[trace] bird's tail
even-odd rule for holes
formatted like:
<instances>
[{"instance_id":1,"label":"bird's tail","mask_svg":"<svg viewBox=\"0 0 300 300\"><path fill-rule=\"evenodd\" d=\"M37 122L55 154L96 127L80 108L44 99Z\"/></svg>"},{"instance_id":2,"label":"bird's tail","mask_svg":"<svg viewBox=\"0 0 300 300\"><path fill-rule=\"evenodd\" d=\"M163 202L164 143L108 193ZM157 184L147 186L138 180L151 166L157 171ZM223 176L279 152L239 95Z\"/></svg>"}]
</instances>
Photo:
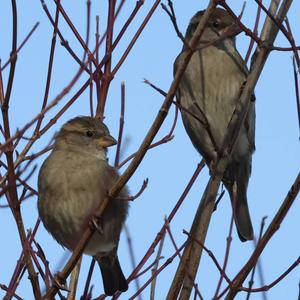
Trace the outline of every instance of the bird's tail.
<instances>
[{"instance_id":1,"label":"bird's tail","mask_svg":"<svg viewBox=\"0 0 300 300\"><path fill-rule=\"evenodd\" d=\"M247 193L246 188L243 183L239 182L237 182L236 187L236 193L234 192L233 191L231 187L230 192L230 196L233 209L234 218L237 230L240 240L244 242L245 241L254 239L253 238L253 228L247 202Z\"/></svg>"},{"instance_id":2,"label":"bird's tail","mask_svg":"<svg viewBox=\"0 0 300 300\"><path fill-rule=\"evenodd\" d=\"M105 294L111 296L115 294L115 292L119 291L123 292L127 291L128 287L128 285L123 273L117 256L103 256L98 258L96 258L100 268L102 276Z\"/></svg>"}]
</instances>

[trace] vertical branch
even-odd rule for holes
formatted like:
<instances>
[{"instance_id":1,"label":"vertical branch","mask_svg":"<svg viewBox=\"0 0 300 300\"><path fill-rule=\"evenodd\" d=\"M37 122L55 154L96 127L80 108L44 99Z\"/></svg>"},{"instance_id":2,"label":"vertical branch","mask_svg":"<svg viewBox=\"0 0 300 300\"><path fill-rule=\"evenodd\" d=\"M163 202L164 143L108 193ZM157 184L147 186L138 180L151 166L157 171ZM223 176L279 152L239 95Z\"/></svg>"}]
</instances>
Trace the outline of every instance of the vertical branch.
<instances>
[{"instance_id":1,"label":"vertical branch","mask_svg":"<svg viewBox=\"0 0 300 300\"><path fill-rule=\"evenodd\" d=\"M1 59L0 61L0 102L1 108L4 104L4 100L5 98L4 94L3 81L2 74Z\"/></svg>"},{"instance_id":2,"label":"vertical branch","mask_svg":"<svg viewBox=\"0 0 300 300\"><path fill-rule=\"evenodd\" d=\"M232 235L234 220L234 216L233 212L231 218L230 222L229 233L228 232L227 242L224 259L222 270L223 270L223 273L221 273L217 287L213 299L217 299L224 277L224 273L225 274L228 261L229 258L230 248L232 240ZM235 197L236 199L236 194Z\"/></svg>"},{"instance_id":3,"label":"vertical branch","mask_svg":"<svg viewBox=\"0 0 300 300\"><path fill-rule=\"evenodd\" d=\"M96 25L95 42L96 46L95 47L95 52L97 64L99 65L99 53L100 41L99 43L100 39L99 26L99 15L97 15L96 18Z\"/></svg>"},{"instance_id":4,"label":"vertical branch","mask_svg":"<svg viewBox=\"0 0 300 300\"><path fill-rule=\"evenodd\" d=\"M91 0L87 0L87 18L86 23L87 21L86 32L86 40L85 42L87 49L84 49L84 56L82 60L84 63L85 59L85 58L88 52L87 51L89 45L90 29L90 12L91 4ZM93 59L89 58L90 61Z\"/></svg>"},{"instance_id":5,"label":"vertical branch","mask_svg":"<svg viewBox=\"0 0 300 300\"><path fill-rule=\"evenodd\" d=\"M296 104L298 116L298 120L299 132L300 134L300 102L299 89L298 78L298 74L295 61L295 55L293 58L293 64L294 82L295 88Z\"/></svg>"},{"instance_id":6,"label":"vertical branch","mask_svg":"<svg viewBox=\"0 0 300 300\"><path fill-rule=\"evenodd\" d=\"M11 210L16 222L22 246L24 251L24 255L25 261L28 271L30 280L32 285L33 293L36 299L40 299L41 295L38 279L37 273L35 271L30 254L30 247L28 243L20 209L18 198L16 180L13 157L13 144L11 141L7 146L5 153L7 161L8 171L8 189L7 198L10 205ZM17 55L17 9L15 0L11 0L12 8L12 18L13 22L12 39L12 43L11 60L10 69L5 97L1 108L2 112L5 140L7 141L10 137L10 127L8 111L9 109L9 103L13 84L16 65Z\"/></svg>"},{"instance_id":7,"label":"vertical branch","mask_svg":"<svg viewBox=\"0 0 300 300\"><path fill-rule=\"evenodd\" d=\"M81 298L79 299L89 299L88 296L89 292L89 288L92 276L93 273L96 260L93 258L91 261L91 262L88 274L85 285L83 294Z\"/></svg>"},{"instance_id":8,"label":"vertical branch","mask_svg":"<svg viewBox=\"0 0 300 300\"><path fill-rule=\"evenodd\" d=\"M166 231L165 231L160 241L156 257L155 262L151 271L152 275L153 276L157 270L159 266L159 261L161 257L162 252L165 238L166 234ZM150 300L155 300L155 294L156 280L156 276L151 283L150 292ZM165 224L167 224L166 221Z\"/></svg>"},{"instance_id":9,"label":"vertical branch","mask_svg":"<svg viewBox=\"0 0 300 300\"><path fill-rule=\"evenodd\" d=\"M109 7L107 25L106 45L106 49L105 53L108 58L105 64L104 68L104 72L101 83L101 89L98 101L97 109L96 113L96 117L103 119L104 115L104 109L110 83L112 78L111 73L111 59L112 43L113 35L115 8L115 0L108 0L109 2Z\"/></svg>"},{"instance_id":10,"label":"vertical branch","mask_svg":"<svg viewBox=\"0 0 300 300\"><path fill-rule=\"evenodd\" d=\"M257 10L255 24L253 29L253 33L256 35L258 34L258 30L259 22L261 14L261 6L258 5ZM253 39L250 39L250 43L244 61L245 59L245 64L247 64L255 42ZM263 0L257 0L261 2Z\"/></svg>"},{"instance_id":11,"label":"vertical branch","mask_svg":"<svg viewBox=\"0 0 300 300\"><path fill-rule=\"evenodd\" d=\"M98 66L99 70L100 70L99 57L99 50L102 39L100 42L99 25L99 17L97 14L96 19L96 36L95 34L96 42L95 51L96 55L96 59ZM96 92L97 104L100 97L100 76L99 72L95 72L93 75L96 87Z\"/></svg>"},{"instance_id":12,"label":"vertical branch","mask_svg":"<svg viewBox=\"0 0 300 300\"><path fill-rule=\"evenodd\" d=\"M55 18L54 25L52 40L51 45L49 58L48 69L46 84L43 102L41 110L42 110L46 107L48 99L50 86L52 74L53 61L56 44L57 31L58 27L59 16L59 12L60 0L58 0L58 4L56 8ZM40 115L42 116L38 119L36 127L34 131L35 134L38 134L39 130L41 126L44 115Z\"/></svg>"},{"instance_id":13,"label":"vertical branch","mask_svg":"<svg viewBox=\"0 0 300 300\"><path fill-rule=\"evenodd\" d=\"M125 105L125 82L122 82L121 85L121 106L120 121L118 139L118 141L116 153L114 165L116 167L119 165L121 149L122 139L123 135L124 123Z\"/></svg>"},{"instance_id":14,"label":"vertical branch","mask_svg":"<svg viewBox=\"0 0 300 300\"><path fill-rule=\"evenodd\" d=\"M2 112L3 110L7 111L8 109L9 100L11 95L12 88L14 77L15 70L17 58L17 9L15 0L11 0L12 6L13 22L12 43L12 50L10 54L11 57L10 62L11 60L7 87L6 90L4 102L2 108Z\"/></svg>"},{"instance_id":15,"label":"vertical branch","mask_svg":"<svg viewBox=\"0 0 300 300\"><path fill-rule=\"evenodd\" d=\"M246 300L249 300L250 298L251 292L252 286L253 288L255 274L256 268L257 265L259 270L260 270L259 266L259 262L258 260L258 264L253 267L248 285L249 290L247 293ZM255 238L253 241L254 245L254 249L257 245L257 243L259 243L262 237L264 229L265 223L266 217L267 216L263 217L261 222L259 236L258 240L257 242ZM261 286L265 285L264 284L264 282L262 272L258 272L260 273L261 281ZM263 300L266 300L266 295L263 291L262 297L263 295Z\"/></svg>"},{"instance_id":16,"label":"vertical branch","mask_svg":"<svg viewBox=\"0 0 300 300\"><path fill-rule=\"evenodd\" d=\"M92 63L93 62L89 61L90 80L89 81L89 99L90 113L92 117L94 116L93 99L93 78Z\"/></svg>"},{"instance_id":17,"label":"vertical branch","mask_svg":"<svg viewBox=\"0 0 300 300\"><path fill-rule=\"evenodd\" d=\"M132 269L135 269L136 266L136 262L134 250L132 242L132 239L127 225L125 224L124 228L129 251L131 264L132 265ZM136 290L139 290L140 288L139 278L137 277L135 280ZM141 295L139 295L138 298L140 300L142 299Z\"/></svg>"}]
</instances>

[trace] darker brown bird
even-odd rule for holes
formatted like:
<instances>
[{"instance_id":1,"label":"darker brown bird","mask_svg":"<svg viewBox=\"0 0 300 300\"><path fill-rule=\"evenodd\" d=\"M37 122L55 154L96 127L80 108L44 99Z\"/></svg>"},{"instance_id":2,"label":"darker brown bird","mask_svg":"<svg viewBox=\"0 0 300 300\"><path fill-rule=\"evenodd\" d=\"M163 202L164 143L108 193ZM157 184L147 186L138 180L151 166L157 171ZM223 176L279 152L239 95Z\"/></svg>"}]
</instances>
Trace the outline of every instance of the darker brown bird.
<instances>
[{"instance_id":1,"label":"darker brown bird","mask_svg":"<svg viewBox=\"0 0 300 300\"><path fill-rule=\"evenodd\" d=\"M194 146L204 158L208 166L215 160L222 146L229 122L238 101L242 87L247 78L248 72L246 65L235 46L235 36L241 31L231 16L224 9L216 8L209 19L198 44L198 49L194 52L178 87L177 98L182 106L182 117L185 128ZM251 174L252 156L255 149L255 102L252 101L245 120L238 137L222 181L229 192L233 204L233 187L235 182L237 187L236 198L234 205L234 217L239 236L242 241L253 239L253 230L247 200L247 186ZM186 33L185 40L189 42L205 11L200 11L195 14L191 20ZM183 62L185 46L174 62L174 73Z\"/></svg>"}]
</instances>

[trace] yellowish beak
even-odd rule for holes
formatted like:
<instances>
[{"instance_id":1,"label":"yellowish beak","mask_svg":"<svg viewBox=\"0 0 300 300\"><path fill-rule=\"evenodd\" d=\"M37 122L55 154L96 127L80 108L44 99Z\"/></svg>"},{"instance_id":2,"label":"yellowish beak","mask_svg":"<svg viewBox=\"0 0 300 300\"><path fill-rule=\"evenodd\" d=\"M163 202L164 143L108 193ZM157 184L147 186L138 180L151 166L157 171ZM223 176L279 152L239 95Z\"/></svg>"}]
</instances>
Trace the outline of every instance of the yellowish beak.
<instances>
[{"instance_id":1,"label":"yellowish beak","mask_svg":"<svg viewBox=\"0 0 300 300\"><path fill-rule=\"evenodd\" d=\"M95 141L98 146L105 147L109 147L117 144L117 142L112 136L108 135L106 136L104 136L96 140Z\"/></svg>"}]
</instances>

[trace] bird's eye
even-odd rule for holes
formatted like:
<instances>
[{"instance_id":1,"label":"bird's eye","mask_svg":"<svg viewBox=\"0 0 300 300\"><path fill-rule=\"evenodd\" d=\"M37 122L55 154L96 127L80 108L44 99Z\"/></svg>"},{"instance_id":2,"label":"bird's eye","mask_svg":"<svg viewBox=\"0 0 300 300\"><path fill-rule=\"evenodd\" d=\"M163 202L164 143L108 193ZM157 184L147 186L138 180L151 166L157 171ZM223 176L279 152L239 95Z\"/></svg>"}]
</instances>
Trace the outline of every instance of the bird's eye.
<instances>
[{"instance_id":1,"label":"bird's eye","mask_svg":"<svg viewBox=\"0 0 300 300\"><path fill-rule=\"evenodd\" d=\"M86 136L91 137L95 134L93 132L88 130L87 132L86 130Z\"/></svg>"},{"instance_id":2,"label":"bird's eye","mask_svg":"<svg viewBox=\"0 0 300 300\"><path fill-rule=\"evenodd\" d=\"M220 24L221 23L217 20L215 20L212 25L213 25L214 28L219 28Z\"/></svg>"}]
</instances>

